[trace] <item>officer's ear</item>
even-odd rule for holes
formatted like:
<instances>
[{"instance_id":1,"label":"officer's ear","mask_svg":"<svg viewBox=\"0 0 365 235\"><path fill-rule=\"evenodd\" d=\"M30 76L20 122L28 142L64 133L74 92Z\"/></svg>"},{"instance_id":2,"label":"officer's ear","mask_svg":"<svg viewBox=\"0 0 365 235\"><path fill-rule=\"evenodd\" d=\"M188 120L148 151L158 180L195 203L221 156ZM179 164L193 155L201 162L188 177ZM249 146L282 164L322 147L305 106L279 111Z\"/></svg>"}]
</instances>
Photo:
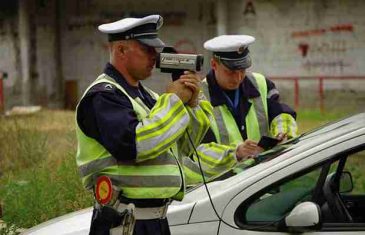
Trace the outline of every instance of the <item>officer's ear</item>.
<instances>
[{"instance_id":1,"label":"officer's ear","mask_svg":"<svg viewBox=\"0 0 365 235\"><path fill-rule=\"evenodd\" d=\"M218 61L213 58L212 58L210 62L211 68L214 70L216 70L218 63Z\"/></svg>"},{"instance_id":2,"label":"officer's ear","mask_svg":"<svg viewBox=\"0 0 365 235\"><path fill-rule=\"evenodd\" d=\"M117 51L117 54L120 56L124 56L128 50L130 45L129 45L127 41L119 41L117 45L116 44L117 48L116 47Z\"/></svg>"},{"instance_id":3,"label":"officer's ear","mask_svg":"<svg viewBox=\"0 0 365 235\"><path fill-rule=\"evenodd\" d=\"M121 56L125 55L126 50L126 46L122 44L119 44L118 47L118 52Z\"/></svg>"}]
</instances>

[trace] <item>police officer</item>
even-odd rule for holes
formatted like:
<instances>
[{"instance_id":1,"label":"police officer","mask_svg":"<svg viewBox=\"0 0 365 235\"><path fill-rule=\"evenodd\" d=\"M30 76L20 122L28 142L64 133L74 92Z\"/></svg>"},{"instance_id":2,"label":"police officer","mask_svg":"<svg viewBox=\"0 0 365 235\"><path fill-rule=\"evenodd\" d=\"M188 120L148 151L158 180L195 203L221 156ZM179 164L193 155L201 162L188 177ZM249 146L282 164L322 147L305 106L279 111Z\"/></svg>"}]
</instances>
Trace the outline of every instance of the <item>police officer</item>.
<instances>
[{"instance_id":1,"label":"police officer","mask_svg":"<svg viewBox=\"0 0 365 235\"><path fill-rule=\"evenodd\" d=\"M108 35L110 58L110 62L106 64L104 71L86 90L79 103L76 111L78 150L76 158L83 184L88 190L93 190L96 200L91 223L90 234L106 234L129 230L135 234L170 234L166 213L170 199L182 200L190 176L184 175L184 170L193 167L191 172L200 173L194 163L184 156L191 153L186 140L186 130L190 133L194 145L199 144L209 125L209 120L205 113L204 108L197 99L199 92L199 78L195 73L187 72L176 81L169 84L165 93L159 96L139 82L148 78L155 64L157 50L162 49L165 44L157 37L158 30L162 25L162 17L158 15L151 15L143 18L126 18L112 23L100 25L97 29ZM125 227L120 225L126 221ZM132 225L135 217L135 226Z\"/></svg>"},{"instance_id":2,"label":"police officer","mask_svg":"<svg viewBox=\"0 0 365 235\"><path fill-rule=\"evenodd\" d=\"M211 60L211 69L204 80L202 89L214 108L215 121L212 122L212 126L206 137L207 142L214 141L218 143L234 146L238 145L237 154L242 158L249 156L255 155L264 150L262 147L257 145L262 136L267 136L276 138L280 141L296 136L297 131L296 116L296 112L286 105L279 102L279 93L273 82L266 78L262 74L250 72L245 70L251 66L251 61L248 46L255 41L254 37L246 35L222 35L209 40L204 43L204 48L212 52L213 56Z\"/></svg>"}]
</instances>

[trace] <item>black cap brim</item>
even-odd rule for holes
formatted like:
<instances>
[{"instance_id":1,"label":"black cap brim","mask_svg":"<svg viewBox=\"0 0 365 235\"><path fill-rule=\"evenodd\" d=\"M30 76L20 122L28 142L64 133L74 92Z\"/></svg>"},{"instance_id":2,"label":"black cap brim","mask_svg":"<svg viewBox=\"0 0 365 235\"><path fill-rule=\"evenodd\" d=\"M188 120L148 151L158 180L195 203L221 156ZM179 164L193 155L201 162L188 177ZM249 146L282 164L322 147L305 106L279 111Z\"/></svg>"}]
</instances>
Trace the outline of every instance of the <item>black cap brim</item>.
<instances>
[{"instance_id":1,"label":"black cap brim","mask_svg":"<svg viewBox=\"0 0 365 235\"><path fill-rule=\"evenodd\" d=\"M136 40L137 40L143 44L144 44L151 47L157 48L161 48L165 47L165 43L163 41L156 37L157 38L136 38Z\"/></svg>"},{"instance_id":2,"label":"black cap brim","mask_svg":"<svg viewBox=\"0 0 365 235\"><path fill-rule=\"evenodd\" d=\"M251 59L249 55L246 56L242 58L236 59L224 59L222 58L220 59L221 63L231 70L240 70L249 68L252 64L252 63Z\"/></svg>"}]
</instances>

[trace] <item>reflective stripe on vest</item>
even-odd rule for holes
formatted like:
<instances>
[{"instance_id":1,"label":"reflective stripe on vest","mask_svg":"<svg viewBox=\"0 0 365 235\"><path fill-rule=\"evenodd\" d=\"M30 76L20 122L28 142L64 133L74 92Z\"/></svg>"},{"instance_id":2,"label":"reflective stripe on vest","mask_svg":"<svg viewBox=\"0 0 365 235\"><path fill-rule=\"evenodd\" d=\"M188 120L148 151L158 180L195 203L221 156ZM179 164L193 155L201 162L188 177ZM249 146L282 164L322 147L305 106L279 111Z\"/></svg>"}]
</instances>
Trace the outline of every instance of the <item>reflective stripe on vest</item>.
<instances>
[{"instance_id":1,"label":"reflective stripe on vest","mask_svg":"<svg viewBox=\"0 0 365 235\"><path fill-rule=\"evenodd\" d=\"M110 177L114 186L121 190L124 196L128 198L169 198L182 199L183 195L184 175L183 177L180 164L177 158L177 147L174 143L172 150L174 154L170 151L168 151L155 158L138 163L130 161L118 161L100 144L96 140L85 135L76 123L76 127L78 142L78 148L76 160L82 177L82 182L87 189L93 189L97 176L105 175ZM110 77L103 73L88 87L84 93L83 98L90 88L99 83L108 83L113 85L127 96L131 102L136 113L138 120L141 120L147 116L150 111L146 105L138 98L134 99L128 95L124 89ZM158 99L158 95L150 90L145 88L155 99Z\"/></svg>"},{"instance_id":2,"label":"reflective stripe on vest","mask_svg":"<svg viewBox=\"0 0 365 235\"><path fill-rule=\"evenodd\" d=\"M265 78L263 75L256 73L247 73L246 76L260 93L259 97L249 99L249 101L252 105L245 119L247 138L258 142L262 135L268 135L269 131L268 122L267 99L267 87ZM215 106L213 111L215 119L211 124L211 128L216 138L218 143L228 145L234 146L243 141L239 128L236 123L234 118L230 111L226 105L222 105L218 106ZM202 83L202 89L206 98L210 101L209 87L205 78Z\"/></svg>"}]
</instances>

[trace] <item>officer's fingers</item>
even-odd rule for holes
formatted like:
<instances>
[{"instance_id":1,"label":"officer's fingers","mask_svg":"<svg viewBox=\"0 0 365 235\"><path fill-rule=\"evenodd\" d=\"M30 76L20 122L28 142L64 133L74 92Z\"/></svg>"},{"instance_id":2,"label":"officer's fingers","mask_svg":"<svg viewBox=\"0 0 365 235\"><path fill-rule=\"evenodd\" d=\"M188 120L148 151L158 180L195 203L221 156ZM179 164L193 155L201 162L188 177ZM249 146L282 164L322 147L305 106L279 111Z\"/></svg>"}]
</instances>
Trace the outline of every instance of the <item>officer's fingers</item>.
<instances>
[{"instance_id":1,"label":"officer's fingers","mask_svg":"<svg viewBox=\"0 0 365 235\"><path fill-rule=\"evenodd\" d=\"M187 81L187 82L184 83L186 87L187 86L189 88L195 93L199 92L199 86L198 86L195 84Z\"/></svg>"},{"instance_id":2,"label":"officer's fingers","mask_svg":"<svg viewBox=\"0 0 365 235\"><path fill-rule=\"evenodd\" d=\"M251 153L249 154L253 154L257 153L257 148L253 146L246 146L244 150L247 152Z\"/></svg>"},{"instance_id":3,"label":"officer's fingers","mask_svg":"<svg viewBox=\"0 0 365 235\"><path fill-rule=\"evenodd\" d=\"M179 79L173 82L175 83L175 84L178 89L182 89L182 88L186 87L185 83L190 81L186 79Z\"/></svg>"},{"instance_id":4,"label":"officer's fingers","mask_svg":"<svg viewBox=\"0 0 365 235\"><path fill-rule=\"evenodd\" d=\"M193 80L186 80L185 79L184 84L190 84L197 88L199 91L200 85L197 81Z\"/></svg>"},{"instance_id":5,"label":"officer's fingers","mask_svg":"<svg viewBox=\"0 0 365 235\"><path fill-rule=\"evenodd\" d=\"M243 153L245 152L252 153L256 151L256 147L254 146L249 145L244 143L245 144L243 144L238 147L238 151L242 152Z\"/></svg>"},{"instance_id":6,"label":"officer's fingers","mask_svg":"<svg viewBox=\"0 0 365 235\"><path fill-rule=\"evenodd\" d=\"M183 75L177 80L180 81L184 82L188 81L196 83L197 83L199 82L195 79L190 77L190 76Z\"/></svg>"},{"instance_id":7,"label":"officer's fingers","mask_svg":"<svg viewBox=\"0 0 365 235\"><path fill-rule=\"evenodd\" d=\"M185 85L184 86L184 81L182 81L176 80L176 81L169 83L166 90L169 93L175 93L182 89L184 89Z\"/></svg>"},{"instance_id":8,"label":"officer's fingers","mask_svg":"<svg viewBox=\"0 0 365 235\"><path fill-rule=\"evenodd\" d=\"M192 79L186 78L181 78L181 80L183 83L184 84L188 84L186 83L193 84L195 85L193 86L200 87L200 85L198 81Z\"/></svg>"},{"instance_id":9,"label":"officer's fingers","mask_svg":"<svg viewBox=\"0 0 365 235\"><path fill-rule=\"evenodd\" d=\"M181 75L180 78L185 78L193 80L197 82L200 82L201 80L200 76L197 74L183 74L185 75Z\"/></svg>"},{"instance_id":10,"label":"officer's fingers","mask_svg":"<svg viewBox=\"0 0 365 235\"><path fill-rule=\"evenodd\" d=\"M256 152L259 153L263 152L264 150L262 147L258 146L256 148Z\"/></svg>"},{"instance_id":11,"label":"officer's fingers","mask_svg":"<svg viewBox=\"0 0 365 235\"><path fill-rule=\"evenodd\" d=\"M191 74L196 74L196 72L194 71L186 70L188 71L184 71L185 76L186 75Z\"/></svg>"},{"instance_id":12,"label":"officer's fingers","mask_svg":"<svg viewBox=\"0 0 365 235\"><path fill-rule=\"evenodd\" d=\"M285 135L284 133L279 133L278 135L277 133L276 139L280 140L279 141L283 139Z\"/></svg>"},{"instance_id":13,"label":"officer's fingers","mask_svg":"<svg viewBox=\"0 0 365 235\"><path fill-rule=\"evenodd\" d=\"M252 140L248 140L250 139L244 141L245 146L246 145L255 146L257 146L257 142L256 142Z\"/></svg>"},{"instance_id":14,"label":"officer's fingers","mask_svg":"<svg viewBox=\"0 0 365 235\"><path fill-rule=\"evenodd\" d=\"M237 159L241 160L245 158L247 158L251 156L254 156L255 154L255 152L254 151L250 151L246 149L245 150L241 149L241 150L236 151L236 155Z\"/></svg>"},{"instance_id":15,"label":"officer's fingers","mask_svg":"<svg viewBox=\"0 0 365 235\"><path fill-rule=\"evenodd\" d=\"M191 73L187 75L194 79L198 81L199 83L202 79L202 78L198 73L194 72L195 73Z\"/></svg>"}]
</instances>

